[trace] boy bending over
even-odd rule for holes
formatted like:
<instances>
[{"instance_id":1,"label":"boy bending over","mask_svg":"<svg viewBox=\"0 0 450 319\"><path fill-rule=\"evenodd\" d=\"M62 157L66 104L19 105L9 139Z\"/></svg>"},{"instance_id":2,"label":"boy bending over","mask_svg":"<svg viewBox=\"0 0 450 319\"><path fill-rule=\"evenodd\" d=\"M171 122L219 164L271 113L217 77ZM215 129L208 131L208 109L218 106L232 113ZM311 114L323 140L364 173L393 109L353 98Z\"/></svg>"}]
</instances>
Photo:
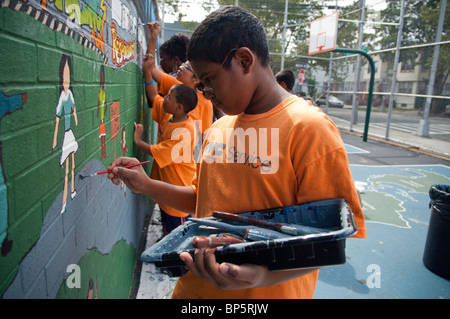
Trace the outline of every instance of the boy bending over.
<instances>
[{"instance_id":1,"label":"boy bending over","mask_svg":"<svg viewBox=\"0 0 450 319\"><path fill-rule=\"evenodd\" d=\"M152 117L158 124L159 129L158 136L158 144L151 145L142 140L143 130L142 124L135 124L134 142L139 149L150 155L155 159L152 167L151 178L160 180L175 185L191 185L192 179L195 173L195 166L193 158L194 136L194 122L187 114L195 108L197 104L197 95L195 91L187 86L182 84L177 84L171 88L165 98L163 98L157 94L156 87L147 88L149 103L153 108ZM166 235L189 218L190 214L173 208L156 200L160 208L164 235Z\"/></svg>"},{"instance_id":2,"label":"boy bending over","mask_svg":"<svg viewBox=\"0 0 450 319\"><path fill-rule=\"evenodd\" d=\"M357 237L365 237L364 218L350 171L347 156L339 131L330 119L317 108L313 108L305 101L289 93L277 84L269 64L269 51L263 26L256 17L244 9L237 7L224 7L210 14L199 26L191 37L188 48L188 58L196 74L205 86L206 97L228 114L214 123L204 141L201 162L197 164L196 174L191 187L174 186L148 178L141 167L126 169L122 167L138 160L127 158L119 158L111 164L109 178L116 184L123 178L131 190L148 196L201 218L210 216L214 210L235 213L285 206L335 198L345 198L353 212L358 230ZM187 252L179 255L190 271L179 279L173 293L173 298L313 298L318 275L318 269L300 269L281 271L270 271L264 266L245 264L217 263L212 249L196 249L193 259Z\"/></svg>"}]
</instances>

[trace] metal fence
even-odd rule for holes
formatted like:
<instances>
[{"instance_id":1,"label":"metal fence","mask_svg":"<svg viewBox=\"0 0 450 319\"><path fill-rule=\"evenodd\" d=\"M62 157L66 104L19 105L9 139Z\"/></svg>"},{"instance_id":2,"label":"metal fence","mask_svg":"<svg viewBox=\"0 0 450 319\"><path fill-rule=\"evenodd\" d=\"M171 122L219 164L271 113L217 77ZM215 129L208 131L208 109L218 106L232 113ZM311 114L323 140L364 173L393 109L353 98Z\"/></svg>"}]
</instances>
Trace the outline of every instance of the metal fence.
<instances>
[{"instance_id":1,"label":"metal fence","mask_svg":"<svg viewBox=\"0 0 450 319\"><path fill-rule=\"evenodd\" d=\"M436 34L434 42L405 46L401 46L404 16L408 16L405 7L406 0L402 0L402 6L397 25L398 31L397 46L386 49L366 52L372 57L375 64L373 96L371 110L380 114L370 124L372 134L387 139L401 138L412 143L417 142L417 137L428 137L428 144L437 144L436 149L449 155L450 127L450 94L449 63L450 41L442 39L442 35L450 31L442 28L449 25L444 23L447 0L442 0L436 10L440 11L439 18L436 22ZM352 131L361 129L361 124L365 124L361 114L366 112L367 101L371 71L370 64L360 55L347 55L331 52L329 58L329 66L314 70L314 81L306 81L302 84L297 84L294 93L306 92L315 100L321 95L336 97L344 102L345 107L340 111L332 109L333 105L326 99L327 105L320 105L327 113L331 113L340 125ZM313 59L327 59L322 56L318 57L314 56L298 56L299 65L303 66ZM395 53L395 62L385 60L385 52ZM359 21L360 29L364 26L364 10ZM415 59L400 59L400 57L415 57ZM357 49L361 49L361 40ZM365 1L361 1L363 9Z\"/></svg>"},{"instance_id":2,"label":"metal fence","mask_svg":"<svg viewBox=\"0 0 450 319\"><path fill-rule=\"evenodd\" d=\"M436 30L433 42L410 45L402 45L403 40L411 34L403 30L405 19L414 19L414 14L410 11L415 0L400 0L396 2L402 6L397 15L388 22L378 13L373 10L375 4L386 3L386 0L371 1L357 0L353 3L359 5L358 13L359 18L351 20L344 14L339 16L339 21L357 25L358 29L353 36L358 39L358 45L355 49L364 49L364 35L376 25L390 25L394 27L393 33L397 40L390 48L368 51L375 64L374 83L369 134L375 134L385 139L394 139L400 134L409 134L408 138L413 142L419 137L428 139L429 144L450 141L450 53L449 23L444 23L447 4L447 0L441 0L433 10L436 17L432 30ZM322 8L328 7L332 11L332 3L339 9L351 2L346 0L298 1L293 2L288 0L269 1L233 0L217 0L218 4L234 4L248 9L258 15L270 14L277 16L278 23L285 27L276 37L269 37L269 45L275 49L271 49L271 63L274 73L284 68L291 68L297 76L302 68L306 70L306 78L301 85L298 80L293 90L295 94L306 93L315 101L324 93L328 97L332 95L343 101L345 106L340 110L328 105L320 105L342 127L353 131L358 130L364 125L371 72L370 64L361 55L352 55L333 52L327 54L311 55L292 54L287 48L286 31L292 26L286 17L295 16L299 22L298 28L308 29L312 14L303 10L308 3L323 4ZM289 42L307 46L308 38L297 38ZM379 17L366 22L366 9L371 10L372 17ZM436 147L450 153L449 144L443 144ZM315 62L321 60L320 67Z\"/></svg>"}]
</instances>

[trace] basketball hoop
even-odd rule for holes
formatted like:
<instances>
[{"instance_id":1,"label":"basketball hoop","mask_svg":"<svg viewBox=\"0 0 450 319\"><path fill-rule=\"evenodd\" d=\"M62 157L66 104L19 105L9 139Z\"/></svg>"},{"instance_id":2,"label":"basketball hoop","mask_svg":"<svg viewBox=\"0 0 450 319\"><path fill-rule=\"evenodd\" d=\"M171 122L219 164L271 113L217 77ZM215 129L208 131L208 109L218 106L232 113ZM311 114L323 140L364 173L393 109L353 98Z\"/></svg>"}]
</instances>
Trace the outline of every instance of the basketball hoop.
<instances>
[{"instance_id":1,"label":"basketball hoop","mask_svg":"<svg viewBox=\"0 0 450 319\"><path fill-rule=\"evenodd\" d=\"M336 44L337 32L338 13L337 11L329 15L322 17L311 22L310 29L310 38L308 52L309 55L328 51L335 49Z\"/></svg>"}]
</instances>

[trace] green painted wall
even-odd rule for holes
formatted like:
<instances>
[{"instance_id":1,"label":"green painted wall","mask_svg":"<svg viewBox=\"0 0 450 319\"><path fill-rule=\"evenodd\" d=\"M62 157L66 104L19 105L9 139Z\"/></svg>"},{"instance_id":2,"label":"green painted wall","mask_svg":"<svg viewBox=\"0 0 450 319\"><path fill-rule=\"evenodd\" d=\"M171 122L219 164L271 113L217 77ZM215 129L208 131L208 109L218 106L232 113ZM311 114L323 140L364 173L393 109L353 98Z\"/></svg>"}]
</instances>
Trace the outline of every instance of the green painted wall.
<instances>
[{"instance_id":1,"label":"green painted wall","mask_svg":"<svg viewBox=\"0 0 450 319\"><path fill-rule=\"evenodd\" d=\"M81 287L78 289L70 288L66 283L67 278L61 285L56 298L85 299L83 298L96 299L127 299L130 293L130 287L133 287L133 278L129 276L129 270L134 268L136 256L135 249L131 246L127 246L124 241L118 241L109 254L103 255L96 249L91 250L82 258L78 264L80 271L80 281ZM109 266L114 264L114 268ZM108 273L107 277L104 273Z\"/></svg>"},{"instance_id":2,"label":"green painted wall","mask_svg":"<svg viewBox=\"0 0 450 319\"><path fill-rule=\"evenodd\" d=\"M144 122L147 138L153 136L150 110L146 105L143 76L140 66L145 37L137 22L154 19L154 3L150 1L103 0L75 1L48 1L45 5L37 0L0 0L0 147L0 297L7 298L87 298L86 288L92 278L97 280L98 298L127 298L129 294L147 207L147 200L111 183L104 175L81 179L80 174L90 174L106 169L115 158L124 155L147 159L133 147L133 122ZM64 55L70 57L71 89L76 111L64 112L58 117L57 106L60 98L61 60ZM70 125L79 149L60 164L65 127L64 117L69 115ZM107 108L104 113L105 135L105 147L103 153L100 132L101 110L98 106L102 70L104 70L104 87ZM81 268L81 288L68 288L64 281L70 274L66 267L76 264ZM119 4L127 9L135 23L116 21L113 9ZM56 147L52 147L58 118ZM69 195L64 201L64 187ZM127 147L125 152L121 146L125 142ZM67 159L69 171L65 170ZM114 46L120 41L123 46ZM122 57L120 66L117 57Z\"/></svg>"}]
</instances>

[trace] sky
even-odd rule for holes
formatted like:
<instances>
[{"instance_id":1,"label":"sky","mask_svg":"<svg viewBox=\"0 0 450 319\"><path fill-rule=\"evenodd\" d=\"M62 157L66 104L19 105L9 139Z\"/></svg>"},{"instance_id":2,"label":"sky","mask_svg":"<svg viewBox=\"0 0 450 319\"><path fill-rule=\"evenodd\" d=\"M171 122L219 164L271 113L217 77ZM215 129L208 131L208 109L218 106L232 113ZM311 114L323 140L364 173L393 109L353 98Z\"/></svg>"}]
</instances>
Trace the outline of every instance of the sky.
<instances>
[{"instance_id":1,"label":"sky","mask_svg":"<svg viewBox=\"0 0 450 319\"><path fill-rule=\"evenodd\" d=\"M183 19L183 21L195 21L200 22L207 16L208 12L204 10L202 6L200 1L196 0L184 0L185 5L180 5L183 11L186 15ZM366 0L366 8L374 9L379 10L384 8L384 0ZM166 23L172 23L176 21L177 17L169 15L167 13L163 16ZM353 3L356 0L338 0L338 6L345 6ZM218 9L217 1L211 0L203 0L203 2L210 2L214 7L214 3ZM333 5L337 2L329 0L326 4ZM159 2L161 5L162 1Z\"/></svg>"}]
</instances>

